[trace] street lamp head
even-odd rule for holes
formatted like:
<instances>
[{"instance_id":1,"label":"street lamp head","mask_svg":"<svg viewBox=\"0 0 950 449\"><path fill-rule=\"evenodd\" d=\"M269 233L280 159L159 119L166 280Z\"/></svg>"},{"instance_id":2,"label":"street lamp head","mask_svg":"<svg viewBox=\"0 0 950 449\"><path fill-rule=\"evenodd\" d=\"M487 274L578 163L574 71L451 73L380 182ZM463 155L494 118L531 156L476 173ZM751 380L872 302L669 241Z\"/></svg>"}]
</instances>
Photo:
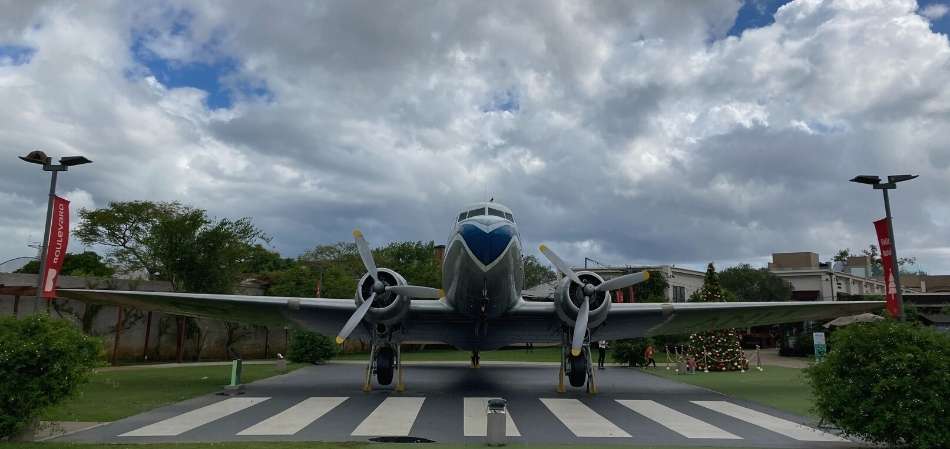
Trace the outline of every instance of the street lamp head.
<instances>
[{"instance_id":1,"label":"street lamp head","mask_svg":"<svg viewBox=\"0 0 950 449\"><path fill-rule=\"evenodd\" d=\"M910 175L906 174L904 175L892 175L888 176L888 182L891 183L896 183L900 182L914 179L918 177L920 175Z\"/></svg>"},{"instance_id":2,"label":"street lamp head","mask_svg":"<svg viewBox=\"0 0 950 449\"><path fill-rule=\"evenodd\" d=\"M31 151L27 156L20 156L19 158L24 161L37 164L44 165L49 163L50 159L44 152L39 150Z\"/></svg>"},{"instance_id":3,"label":"street lamp head","mask_svg":"<svg viewBox=\"0 0 950 449\"><path fill-rule=\"evenodd\" d=\"M73 166L91 163L92 161L88 159L83 156L69 156L60 158L60 164L67 166Z\"/></svg>"},{"instance_id":4,"label":"street lamp head","mask_svg":"<svg viewBox=\"0 0 950 449\"><path fill-rule=\"evenodd\" d=\"M881 178L877 176L869 175L859 175L850 180L852 182L874 185L880 184Z\"/></svg>"}]
</instances>

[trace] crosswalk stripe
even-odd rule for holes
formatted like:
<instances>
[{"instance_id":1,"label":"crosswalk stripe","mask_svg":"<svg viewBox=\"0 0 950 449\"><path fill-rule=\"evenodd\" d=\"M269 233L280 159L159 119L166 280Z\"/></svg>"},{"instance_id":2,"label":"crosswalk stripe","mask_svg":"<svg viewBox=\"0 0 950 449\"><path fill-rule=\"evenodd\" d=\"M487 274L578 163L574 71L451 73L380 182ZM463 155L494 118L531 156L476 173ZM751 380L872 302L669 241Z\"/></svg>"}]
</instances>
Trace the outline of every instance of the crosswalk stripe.
<instances>
[{"instance_id":1,"label":"crosswalk stripe","mask_svg":"<svg viewBox=\"0 0 950 449\"><path fill-rule=\"evenodd\" d=\"M487 436L487 405L489 400L494 398L482 397L464 397L464 413L463 430L464 436ZM506 417L506 436L521 436L509 412Z\"/></svg>"},{"instance_id":2,"label":"crosswalk stripe","mask_svg":"<svg viewBox=\"0 0 950 449\"><path fill-rule=\"evenodd\" d=\"M621 404L639 414L666 427L671 430L689 438L728 439L742 439L742 438L698 419L685 414L651 400L616 400Z\"/></svg>"},{"instance_id":3,"label":"crosswalk stripe","mask_svg":"<svg viewBox=\"0 0 950 449\"><path fill-rule=\"evenodd\" d=\"M725 401L692 401L693 403L732 417L800 441L816 441L849 442L849 440L830 434L790 421L779 418Z\"/></svg>"},{"instance_id":4,"label":"crosswalk stripe","mask_svg":"<svg viewBox=\"0 0 950 449\"><path fill-rule=\"evenodd\" d=\"M240 398L231 398L208 405L125 433L118 436L122 437L171 436L175 436L203 425L240 411L269 399L269 397L244 397Z\"/></svg>"},{"instance_id":5,"label":"crosswalk stripe","mask_svg":"<svg viewBox=\"0 0 950 449\"><path fill-rule=\"evenodd\" d=\"M563 399L541 398L540 401L572 432L579 437L630 437L629 434L578 400L574 399Z\"/></svg>"},{"instance_id":6,"label":"crosswalk stripe","mask_svg":"<svg viewBox=\"0 0 950 449\"><path fill-rule=\"evenodd\" d=\"M348 399L347 397L311 397L291 407L238 433L237 435L291 435L295 434L327 413Z\"/></svg>"},{"instance_id":7,"label":"crosswalk stripe","mask_svg":"<svg viewBox=\"0 0 950 449\"><path fill-rule=\"evenodd\" d=\"M356 436L408 436L425 399L424 397L389 397L382 402L373 412L358 425L351 435Z\"/></svg>"}]
</instances>

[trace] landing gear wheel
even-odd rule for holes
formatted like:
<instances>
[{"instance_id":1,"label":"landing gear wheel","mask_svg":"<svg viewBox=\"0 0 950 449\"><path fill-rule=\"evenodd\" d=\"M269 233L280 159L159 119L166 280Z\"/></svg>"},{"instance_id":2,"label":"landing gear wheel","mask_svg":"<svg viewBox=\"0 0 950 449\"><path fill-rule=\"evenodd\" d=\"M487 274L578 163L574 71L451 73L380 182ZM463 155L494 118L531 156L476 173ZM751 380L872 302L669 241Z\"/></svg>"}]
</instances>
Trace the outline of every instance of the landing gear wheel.
<instances>
[{"instance_id":1,"label":"landing gear wheel","mask_svg":"<svg viewBox=\"0 0 950 449\"><path fill-rule=\"evenodd\" d=\"M587 360L586 355L583 351L579 356L569 356L567 361L570 369L569 376L570 384L574 387L580 387L585 386L587 374Z\"/></svg>"},{"instance_id":2,"label":"landing gear wheel","mask_svg":"<svg viewBox=\"0 0 950 449\"><path fill-rule=\"evenodd\" d=\"M471 367L476 368L480 367L480 355L478 351L473 351L471 357Z\"/></svg>"},{"instance_id":3,"label":"landing gear wheel","mask_svg":"<svg viewBox=\"0 0 950 449\"><path fill-rule=\"evenodd\" d=\"M393 379L395 362L395 353L391 347L385 347L378 350L376 357L376 368L377 382L381 385L390 385Z\"/></svg>"}]
</instances>

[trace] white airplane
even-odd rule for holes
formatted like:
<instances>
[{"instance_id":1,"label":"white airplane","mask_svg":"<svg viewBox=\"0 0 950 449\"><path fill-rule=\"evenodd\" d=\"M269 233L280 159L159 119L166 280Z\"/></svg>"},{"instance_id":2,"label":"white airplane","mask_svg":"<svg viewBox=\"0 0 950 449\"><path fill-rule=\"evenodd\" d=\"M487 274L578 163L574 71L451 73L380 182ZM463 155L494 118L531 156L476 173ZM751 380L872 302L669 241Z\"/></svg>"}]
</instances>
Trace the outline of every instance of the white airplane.
<instances>
[{"instance_id":1,"label":"white airplane","mask_svg":"<svg viewBox=\"0 0 950 449\"><path fill-rule=\"evenodd\" d=\"M373 372L379 385L389 385L398 372L397 391L405 390L401 366L400 343L407 341L438 341L472 352L472 366L479 366L479 352L517 343L554 343L562 345L558 390L563 392L565 375L574 387L586 387L588 392L596 393L589 342L669 334L681 334L718 329L835 318L880 309L884 302L741 302L719 303L613 303L609 292L645 281L650 275L645 271L606 280L590 271L575 272L549 248L541 244L540 250L563 275L552 302L527 302L521 296L524 280L521 239L511 209L493 201L473 204L460 211L448 239L442 269L444 290L410 285L395 269L377 267L368 244L359 230L352 232L367 273L357 282L355 299L308 298L70 289L59 289L57 297L152 310L180 315L264 325L292 326L326 334L336 333L338 344L353 336L370 342L371 350L363 387L370 391Z\"/></svg>"}]
</instances>

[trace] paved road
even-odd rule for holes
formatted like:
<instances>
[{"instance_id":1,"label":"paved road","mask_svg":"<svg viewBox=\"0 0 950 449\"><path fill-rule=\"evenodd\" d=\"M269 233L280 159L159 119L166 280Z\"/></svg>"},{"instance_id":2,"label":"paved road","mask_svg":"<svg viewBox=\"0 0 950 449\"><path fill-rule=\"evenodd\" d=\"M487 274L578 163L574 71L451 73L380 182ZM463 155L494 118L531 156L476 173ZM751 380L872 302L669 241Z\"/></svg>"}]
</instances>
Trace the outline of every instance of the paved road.
<instances>
[{"instance_id":1,"label":"paved road","mask_svg":"<svg viewBox=\"0 0 950 449\"><path fill-rule=\"evenodd\" d=\"M60 441L134 442L189 441L317 440L322 441L369 440L376 437L405 435L443 442L481 442L484 434L486 397L503 397L509 400L508 434L514 442L581 443L775 447L780 448L822 447L831 448L852 447L857 444L801 425L803 418L685 384L681 384L630 369L612 368L597 372L600 394L591 397L582 391L554 392L557 368L532 366L486 366L476 369L454 365L446 366L419 365L406 368L407 392L397 394L387 388L367 393L360 391L361 367L349 363L309 367L247 385L245 394L235 397L208 395L146 412L108 425L64 437Z\"/></svg>"}]
</instances>

